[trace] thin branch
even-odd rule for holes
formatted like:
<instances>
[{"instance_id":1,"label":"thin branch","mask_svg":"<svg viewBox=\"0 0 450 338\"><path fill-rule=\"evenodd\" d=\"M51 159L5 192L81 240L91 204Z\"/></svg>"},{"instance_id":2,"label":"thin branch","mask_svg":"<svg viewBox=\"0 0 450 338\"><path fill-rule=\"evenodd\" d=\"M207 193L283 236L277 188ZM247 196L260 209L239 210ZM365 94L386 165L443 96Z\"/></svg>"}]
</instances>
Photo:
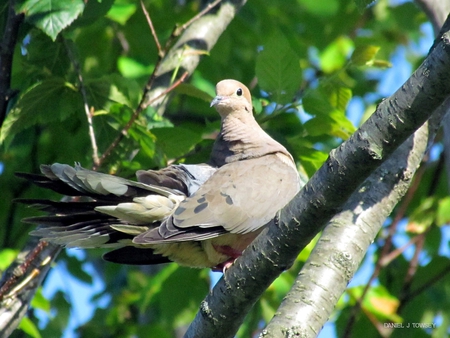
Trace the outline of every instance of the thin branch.
<instances>
[{"instance_id":1,"label":"thin branch","mask_svg":"<svg viewBox=\"0 0 450 338\"><path fill-rule=\"evenodd\" d=\"M409 263L408 269L406 274L404 278L403 285L399 295L400 304L397 310L399 314L402 308L406 305L402 302L410 293L412 283L415 275L419 266L419 256L423 249L425 243L426 233L421 233L423 234L417 235L418 239L414 253L414 254Z\"/></svg>"},{"instance_id":2,"label":"thin branch","mask_svg":"<svg viewBox=\"0 0 450 338\"><path fill-rule=\"evenodd\" d=\"M174 82L171 86L166 89L157 96L142 105L142 110L146 109L149 106L154 102L163 97L173 90L184 81L189 74L186 70L179 79Z\"/></svg>"},{"instance_id":3,"label":"thin branch","mask_svg":"<svg viewBox=\"0 0 450 338\"><path fill-rule=\"evenodd\" d=\"M33 238L21 252L14 262L4 273L0 282L2 286L0 302L0 337L9 337L18 325L25 314L32 299L38 287L42 282L51 267L51 263L57 256L61 249L58 245L41 242L36 238Z\"/></svg>"},{"instance_id":4,"label":"thin branch","mask_svg":"<svg viewBox=\"0 0 450 338\"><path fill-rule=\"evenodd\" d=\"M22 264L15 268L13 273L2 285L0 289L0 303L6 298L11 298L22 288L18 286L24 285L21 283L16 286L16 281L20 278L25 275L30 266L36 258L44 249L48 244L48 243L44 241L40 241L36 247L31 251L29 253L26 258ZM13 285L15 289L10 290Z\"/></svg>"},{"instance_id":5,"label":"thin branch","mask_svg":"<svg viewBox=\"0 0 450 338\"><path fill-rule=\"evenodd\" d=\"M174 40L191 25L198 20L221 2L221 0L217 0L208 5L200 12L187 22L179 27L175 27L162 50L149 14L141 1L141 6L147 19L149 25L158 48L158 59L156 63L152 74L146 84L144 90L140 103L130 119L100 158L98 164L94 169L98 168L119 144L141 112L149 106L153 104L169 93L188 76L189 71L185 71L181 77L167 88L165 89L155 97L149 99L149 94L152 88L161 66L166 58L168 52L174 45Z\"/></svg>"},{"instance_id":6,"label":"thin branch","mask_svg":"<svg viewBox=\"0 0 450 338\"><path fill-rule=\"evenodd\" d=\"M144 5L143 1L142 0L140 1L141 7L146 18L149 26L156 45L158 50L158 54L159 58L163 58L165 54L165 51L162 50L160 43L155 30L150 16Z\"/></svg>"},{"instance_id":7,"label":"thin branch","mask_svg":"<svg viewBox=\"0 0 450 338\"><path fill-rule=\"evenodd\" d=\"M91 110L89 107L88 100L80 65L71 47L64 38L64 43L70 59L73 65L79 81L80 91L82 95L83 101L83 105L86 117L88 124L88 132L91 143L92 151L92 156L94 167L98 167L100 164L98 153L98 148L95 135L95 131L93 125L93 118L92 120L93 112L93 107Z\"/></svg>"},{"instance_id":8,"label":"thin branch","mask_svg":"<svg viewBox=\"0 0 450 338\"><path fill-rule=\"evenodd\" d=\"M151 100L147 102L141 101L141 103L135 111L130 119L121 132L111 144L108 148L103 154L99 160L99 163L97 167L102 164L104 160L108 157L115 148L121 141L123 137L127 135L128 131L141 112L153 103L173 90L180 84L183 82L188 75L187 70L178 80L165 90Z\"/></svg>"},{"instance_id":9,"label":"thin branch","mask_svg":"<svg viewBox=\"0 0 450 338\"><path fill-rule=\"evenodd\" d=\"M450 264L446 264L448 265L440 272L425 282L419 287L408 294L404 295L405 296L401 300L402 305L404 305L411 300L435 284L450 273Z\"/></svg>"},{"instance_id":10,"label":"thin branch","mask_svg":"<svg viewBox=\"0 0 450 338\"><path fill-rule=\"evenodd\" d=\"M429 227L425 232L414 237L410 239L407 243L400 247L395 249L385 256L384 257L380 257L379 261L381 266L384 267L389 265L392 261L405 252L406 249L415 244L420 240L423 234L429 232L432 228L433 227Z\"/></svg>"},{"instance_id":11,"label":"thin branch","mask_svg":"<svg viewBox=\"0 0 450 338\"><path fill-rule=\"evenodd\" d=\"M7 113L8 105L11 99L17 92L10 88L11 82L11 76L13 57L19 29L20 26L23 21L24 17L23 13L16 14L14 10L14 1L10 0L9 3L8 11L4 33L0 46L0 128L3 123Z\"/></svg>"}]
</instances>

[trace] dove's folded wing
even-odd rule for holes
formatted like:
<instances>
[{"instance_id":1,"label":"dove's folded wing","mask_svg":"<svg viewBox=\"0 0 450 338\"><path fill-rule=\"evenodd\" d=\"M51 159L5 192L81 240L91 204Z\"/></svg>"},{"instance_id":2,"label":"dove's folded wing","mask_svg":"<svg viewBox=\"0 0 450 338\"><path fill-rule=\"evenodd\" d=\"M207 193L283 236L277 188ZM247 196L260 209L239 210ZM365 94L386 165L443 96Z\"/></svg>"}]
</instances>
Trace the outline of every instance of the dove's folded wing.
<instances>
[{"instance_id":1,"label":"dove's folded wing","mask_svg":"<svg viewBox=\"0 0 450 338\"><path fill-rule=\"evenodd\" d=\"M204 183L195 194L181 202L171 217L158 228L140 235L134 239L134 243L158 243L175 241L202 240L216 237L221 234L227 233L244 234L256 231L269 222L282 207L288 203L299 189L299 181L297 172L290 158L282 154L271 154L266 156L249 160L230 163L218 169L210 179Z\"/></svg>"}]
</instances>

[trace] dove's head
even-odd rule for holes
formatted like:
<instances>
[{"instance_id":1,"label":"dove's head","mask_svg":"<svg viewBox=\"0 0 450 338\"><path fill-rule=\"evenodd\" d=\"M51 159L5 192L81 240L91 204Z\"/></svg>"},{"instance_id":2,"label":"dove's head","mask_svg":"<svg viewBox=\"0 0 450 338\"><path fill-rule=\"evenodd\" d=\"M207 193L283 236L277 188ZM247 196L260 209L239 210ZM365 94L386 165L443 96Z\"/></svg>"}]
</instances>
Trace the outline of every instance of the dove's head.
<instances>
[{"instance_id":1,"label":"dove's head","mask_svg":"<svg viewBox=\"0 0 450 338\"><path fill-rule=\"evenodd\" d=\"M221 81L217 83L216 88L216 96L211 103L211 107L214 106L221 116L222 118L234 112L240 112L246 111L251 114L252 112L252 104L251 95L249 90L246 86L239 82L235 80L230 79L226 79Z\"/></svg>"}]
</instances>

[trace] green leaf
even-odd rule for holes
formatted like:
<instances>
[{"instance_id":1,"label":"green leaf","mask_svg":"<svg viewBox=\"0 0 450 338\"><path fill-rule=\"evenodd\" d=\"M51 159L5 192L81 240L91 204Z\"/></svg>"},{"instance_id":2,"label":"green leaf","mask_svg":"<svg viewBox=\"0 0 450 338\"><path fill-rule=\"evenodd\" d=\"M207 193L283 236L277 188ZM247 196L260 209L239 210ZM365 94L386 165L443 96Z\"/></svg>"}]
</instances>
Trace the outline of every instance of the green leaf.
<instances>
[{"instance_id":1,"label":"green leaf","mask_svg":"<svg viewBox=\"0 0 450 338\"><path fill-rule=\"evenodd\" d=\"M369 45L358 45L353 52L351 58L351 62L356 65L359 66L369 65L373 64L373 61L380 48L379 46Z\"/></svg>"},{"instance_id":2,"label":"green leaf","mask_svg":"<svg viewBox=\"0 0 450 338\"><path fill-rule=\"evenodd\" d=\"M88 90L88 102L98 110L109 110L114 103L119 103L133 109L138 105L140 97L142 91L136 80L123 77L116 73L112 73L99 78L86 79L85 84Z\"/></svg>"},{"instance_id":3,"label":"green leaf","mask_svg":"<svg viewBox=\"0 0 450 338\"><path fill-rule=\"evenodd\" d=\"M348 103L352 97L352 92L350 88L340 86L332 80L331 82L333 83L320 85L318 88L308 91L302 101L304 109L309 115L328 115L335 110L345 112Z\"/></svg>"},{"instance_id":4,"label":"green leaf","mask_svg":"<svg viewBox=\"0 0 450 338\"><path fill-rule=\"evenodd\" d=\"M339 70L346 64L348 55L353 47L353 41L346 37L339 37L329 45L327 47L320 55L320 63L321 67L324 72L329 73Z\"/></svg>"},{"instance_id":5,"label":"green leaf","mask_svg":"<svg viewBox=\"0 0 450 338\"><path fill-rule=\"evenodd\" d=\"M148 337L169 338L173 338L174 334L167 329L167 327L161 324L157 323L150 323L152 324L144 325L140 324L137 328L137 333L134 337Z\"/></svg>"},{"instance_id":6,"label":"green leaf","mask_svg":"<svg viewBox=\"0 0 450 338\"><path fill-rule=\"evenodd\" d=\"M257 57L255 70L260 88L272 95L272 100L280 104L291 102L296 92L299 88L302 80L302 74L299 62L299 58L290 45L287 39L282 33L278 32L267 39L263 45L263 49Z\"/></svg>"},{"instance_id":7,"label":"green leaf","mask_svg":"<svg viewBox=\"0 0 450 338\"><path fill-rule=\"evenodd\" d=\"M157 146L161 148L167 159L175 159L187 154L195 145L201 141L201 134L194 132L189 129L184 128L180 127L174 128L167 127L169 128L158 128L152 129L152 133L156 136L156 142Z\"/></svg>"},{"instance_id":8,"label":"green leaf","mask_svg":"<svg viewBox=\"0 0 450 338\"><path fill-rule=\"evenodd\" d=\"M41 338L41 336L38 329L34 323L27 317L23 317L18 327L20 329L29 335L34 338Z\"/></svg>"},{"instance_id":9,"label":"green leaf","mask_svg":"<svg viewBox=\"0 0 450 338\"><path fill-rule=\"evenodd\" d=\"M68 56L65 42L61 40L56 41L52 41L51 38L41 31L39 30L31 30L28 36L30 37L30 44L26 48L27 52L26 56L21 56L22 59L26 59L29 64L28 72L24 74L26 77L24 81L30 85L36 82L36 78L40 80L48 76L54 76L65 77L71 66L71 62ZM23 83L18 84L22 88L26 88Z\"/></svg>"},{"instance_id":10,"label":"green leaf","mask_svg":"<svg viewBox=\"0 0 450 338\"><path fill-rule=\"evenodd\" d=\"M325 94L320 87L314 90L310 90L307 92L302 100L303 107L306 112L311 115L326 115L335 108L333 106L330 102Z\"/></svg>"},{"instance_id":11,"label":"green leaf","mask_svg":"<svg viewBox=\"0 0 450 338\"><path fill-rule=\"evenodd\" d=\"M344 140L348 139L356 130L357 129L353 124L345 115L342 111L338 110L334 110L329 114L330 118L336 123L333 126L332 135L343 139Z\"/></svg>"},{"instance_id":12,"label":"green leaf","mask_svg":"<svg viewBox=\"0 0 450 338\"><path fill-rule=\"evenodd\" d=\"M40 287L35 294L31 302L31 307L45 311L46 313L50 313L51 307L50 301L46 298L44 296L42 293L42 287Z\"/></svg>"},{"instance_id":13,"label":"green leaf","mask_svg":"<svg viewBox=\"0 0 450 338\"><path fill-rule=\"evenodd\" d=\"M312 176L325 162L328 157L328 154L315 150L310 149L312 150L308 151L304 151L306 152L300 156L300 160L301 160L304 167L308 174L308 176Z\"/></svg>"},{"instance_id":14,"label":"green leaf","mask_svg":"<svg viewBox=\"0 0 450 338\"><path fill-rule=\"evenodd\" d=\"M71 24L83 11L85 5L83 0L23 0L18 2L16 9L17 12L24 13L27 21L31 24L36 26L55 41L57 36L63 29Z\"/></svg>"},{"instance_id":15,"label":"green leaf","mask_svg":"<svg viewBox=\"0 0 450 338\"><path fill-rule=\"evenodd\" d=\"M374 67L383 68L390 68L392 67L392 63L388 61L384 60L374 60L372 64Z\"/></svg>"},{"instance_id":16,"label":"green leaf","mask_svg":"<svg viewBox=\"0 0 450 338\"><path fill-rule=\"evenodd\" d=\"M307 130L308 134L312 136L329 135L341 138L345 140L352 134L353 134L356 129L353 125L343 113L337 110L335 110L326 115L321 115L313 118L307 121L304 125L305 129Z\"/></svg>"},{"instance_id":17,"label":"green leaf","mask_svg":"<svg viewBox=\"0 0 450 338\"><path fill-rule=\"evenodd\" d=\"M304 147L297 147L296 151L298 152L300 161L308 175L310 177L317 171L326 160L328 158L328 154L312 148L303 146Z\"/></svg>"},{"instance_id":18,"label":"green leaf","mask_svg":"<svg viewBox=\"0 0 450 338\"><path fill-rule=\"evenodd\" d=\"M339 84L333 77L317 88L308 92L302 100L304 110L308 113L316 116L312 119L307 121L304 126L310 136L317 136L326 134L341 138L345 140L357 129L345 115L346 108L352 96L352 92L350 88L345 87Z\"/></svg>"},{"instance_id":19,"label":"green leaf","mask_svg":"<svg viewBox=\"0 0 450 338\"><path fill-rule=\"evenodd\" d=\"M420 205L417 207L415 209L410 216L408 224L406 230L412 233L420 233L424 232L427 228L431 226L435 220L436 216L437 202L437 198L434 196L429 196L421 201Z\"/></svg>"},{"instance_id":20,"label":"green leaf","mask_svg":"<svg viewBox=\"0 0 450 338\"><path fill-rule=\"evenodd\" d=\"M51 121L59 120L62 121L77 111L82 111L82 100L76 87L59 77L53 77L45 80L29 88L19 99L13 108L9 113L0 132L0 144L2 144L8 136L10 140L19 132L36 124L45 124Z\"/></svg>"},{"instance_id":21,"label":"green leaf","mask_svg":"<svg viewBox=\"0 0 450 338\"><path fill-rule=\"evenodd\" d=\"M67 269L70 274L74 277L78 279L78 280L87 284L92 284L93 282L92 276L84 270L81 263L77 258L73 256L65 255L64 260L65 260Z\"/></svg>"},{"instance_id":22,"label":"green leaf","mask_svg":"<svg viewBox=\"0 0 450 338\"><path fill-rule=\"evenodd\" d=\"M363 302L363 307L365 311L370 313L374 315L378 318L382 320L389 320L395 322L401 322L401 317L396 313L399 305L399 300L394 296L382 285L378 285L369 288L364 297ZM360 286L348 289L347 292L354 300L361 298L364 286Z\"/></svg>"},{"instance_id":23,"label":"green leaf","mask_svg":"<svg viewBox=\"0 0 450 338\"><path fill-rule=\"evenodd\" d=\"M439 200L436 218L436 222L438 226L441 226L450 223L450 197L446 197Z\"/></svg>"},{"instance_id":24,"label":"green leaf","mask_svg":"<svg viewBox=\"0 0 450 338\"><path fill-rule=\"evenodd\" d=\"M328 99L332 106L338 110L342 112L345 112L348 104L350 100L352 97L352 92L350 88L342 87L338 86L334 86L331 88L329 88L329 97Z\"/></svg>"},{"instance_id":25,"label":"green leaf","mask_svg":"<svg viewBox=\"0 0 450 338\"><path fill-rule=\"evenodd\" d=\"M85 7L83 11L82 16L78 18L72 25L71 28L85 27L92 24L96 21L101 20L105 16L112 6L116 0L98 0L86 1L82 0L85 2Z\"/></svg>"},{"instance_id":26,"label":"green leaf","mask_svg":"<svg viewBox=\"0 0 450 338\"><path fill-rule=\"evenodd\" d=\"M5 271L8 267L15 259L16 258L19 251L18 250L8 249L4 249L0 251L0 270Z\"/></svg>"},{"instance_id":27,"label":"green leaf","mask_svg":"<svg viewBox=\"0 0 450 338\"><path fill-rule=\"evenodd\" d=\"M370 6L376 2L376 0L355 0L355 2L359 10L362 12Z\"/></svg>"},{"instance_id":28,"label":"green leaf","mask_svg":"<svg viewBox=\"0 0 450 338\"><path fill-rule=\"evenodd\" d=\"M190 84L182 83L175 88L175 93L187 95L196 98L200 99L209 103L213 98L213 97L204 91L199 89L196 87Z\"/></svg>"},{"instance_id":29,"label":"green leaf","mask_svg":"<svg viewBox=\"0 0 450 338\"><path fill-rule=\"evenodd\" d=\"M141 288L144 294L140 301L140 311L145 312L149 306L153 303L155 296L160 292L164 285L166 280L179 268L176 264L169 264L163 268L158 273L154 274L150 280L146 279L147 283L144 290L144 285L145 281L140 283L137 280L140 274L136 273L130 274L128 276L129 283L132 287L134 282L140 290Z\"/></svg>"},{"instance_id":30,"label":"green leaf","mask_svg":"<svg viewBox=\"0 0 450 338\"><path fill-rule=\"evenodd\" d=\"M156 138L153 132L148 130L144 127L136 123L135 123L128 132L129 136L139 144L139 150L145 154L148 158L152 158L155 156L156 146L155 147Z\"/></svg>"},{"instance_id":31,"label":"green leaf","mask_svg":"<svg viewBox=\"0 0 450 338\"><path fill-rule=\"evenodd\" d=\"M111 8L108 12L106 16L110 19L122 25L125 25L129 18L135 13L137 8L135 3L128 3L117 1Z\"/></svg>"},{"instance_id":32,"label":"green leaf","mask_svg":"<svg viewBox=\"0 0 450 338\"><path fill-rule=\"evenodd\" d=\"M322 1L312 0L298 0L298 1L302 7L303 5L307 10L309 12L315 15L320 16L328 17L329 16L335 15L336 13L339 9L339 1L337 0Z\"/></svg>"},{"instance_id":33,"label":"green leaf","mask_svg":"<svg viewBox=\"0 0 450 338\"><path fill-rule=\"evenodd\" d=\"M150 75L153 71L154 67L153 65L145 65L132 58L124 56L120 56L118 60L118 64L117 65L120 72L124 77L131 78L137 78Z\"/></svg>"},{"instance_id":34,"label":"green leaf","mask_svg":"<svg viewBox=\"0 0 450 338\"><path fill-rule=\"evenodd\" d=\"M51 301L52 307L52 313L53 315L48 325L41 332L44 337L54 337L56 332L62 332L66 328L69 321L70 316L71 312L71 303L67 299L67 295L61 291L57 291Z\"/></svg>"},{"instance_id":35,"label":"green leaf","mask_svg":"<svg viewBox=\"0 0 450 338\"><path fill-rule=\"evenodd\" d=\"M161 319L170 323L174 323L169 327L186 325L190 323L193 319L200 303L208 291L208 284L205 277L206 273L202 270L179 267L162 283L159 293L155 295L154 303L159 304ZM179 284L181 280L186 289L180 288ZM171 299L172 301L167 301Z\"/></svg>"}]
</instances>

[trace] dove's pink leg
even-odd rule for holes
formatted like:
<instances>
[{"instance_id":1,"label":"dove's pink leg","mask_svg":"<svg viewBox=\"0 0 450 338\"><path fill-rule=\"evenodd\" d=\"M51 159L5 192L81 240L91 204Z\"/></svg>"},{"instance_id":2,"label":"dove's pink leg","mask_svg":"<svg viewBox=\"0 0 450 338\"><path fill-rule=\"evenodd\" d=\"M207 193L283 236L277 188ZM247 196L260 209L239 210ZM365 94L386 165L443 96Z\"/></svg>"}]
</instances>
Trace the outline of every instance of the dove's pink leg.
<instances>
[{"instance_id":1,"label":"dove's pink leg","mask_svg":"<svg viewBox=\"0 0 450 338\"><path fill-rule=\"evenodd\" d=\"M227 245L213 245L215 250L220 253L226 255L230 257L227 261L223 262L212 268L212 271L216 271L218 272L222 271L224 273L234 262L238 257L242 255L242 251L233 248Z\"/></svg>"}]
</instances>

